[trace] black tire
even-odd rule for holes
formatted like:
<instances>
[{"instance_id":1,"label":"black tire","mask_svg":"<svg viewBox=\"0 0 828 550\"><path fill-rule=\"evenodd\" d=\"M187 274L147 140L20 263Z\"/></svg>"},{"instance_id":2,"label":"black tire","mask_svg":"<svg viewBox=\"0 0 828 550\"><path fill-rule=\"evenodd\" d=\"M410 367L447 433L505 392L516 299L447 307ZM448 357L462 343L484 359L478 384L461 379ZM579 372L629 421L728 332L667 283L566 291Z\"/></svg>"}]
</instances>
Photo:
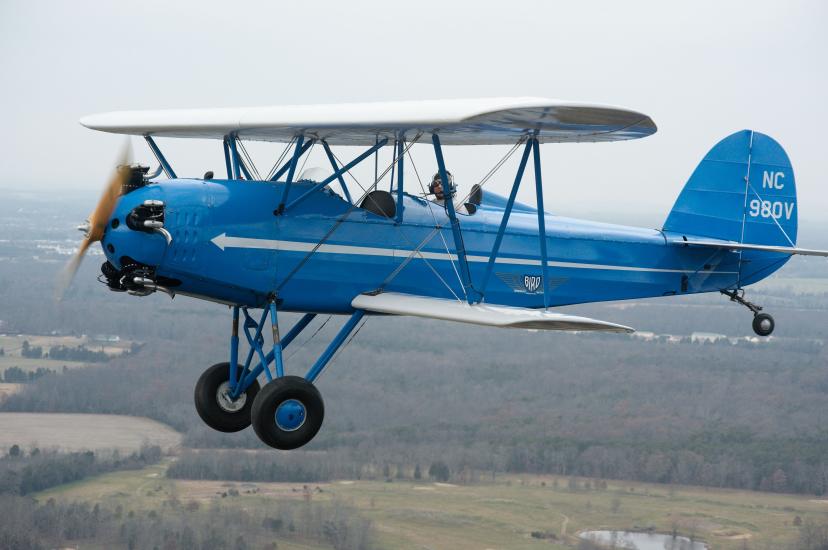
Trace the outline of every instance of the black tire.
<instances>
[{"instance_id":1,"label":"black tire","mask_svg":"<svg viewBox=\"0 0 828 550\"><path fill-rule=\"evenodd\" d=\"M766 313L759 313L754 316L752 326L754 331L757 335L765 337L770 335L773 331L775 327L775 323L773 317Z\"/></svg>"},{"instance_id":2,"label":"black tire","mask_svg":"<svg viewBox=\"0 0 828 550\"><path fill-rule=\"evenodd\" d=\"M205 371L196 383L194 397L196 410L203 421L210 427L218 431L229 433L236 432L246 429L251 423L251 410L256 397L260 390L258 382L254 381L238 399L235 403L221 399L220 392L222 385L229 382L229 362L223 362L212 366ZM232 409L241 401L241 406L236 410Z\"/></svg>"},{"instance_id":3,"label":"black tire","mask_svg":"<svg viewBox=\"0 0 828 550\"><path fill-rule=\"evenodd\" d=\"M251 415L253 428L262 442L276 449L287 450L298 448L309 442L320 429L324 418L324 406L322 398L317 388L303 378L295 376L284 376L267 383L254 400ZM277 412L281 415L285 425L280 425Z\"/></svg>"}]
</instances>

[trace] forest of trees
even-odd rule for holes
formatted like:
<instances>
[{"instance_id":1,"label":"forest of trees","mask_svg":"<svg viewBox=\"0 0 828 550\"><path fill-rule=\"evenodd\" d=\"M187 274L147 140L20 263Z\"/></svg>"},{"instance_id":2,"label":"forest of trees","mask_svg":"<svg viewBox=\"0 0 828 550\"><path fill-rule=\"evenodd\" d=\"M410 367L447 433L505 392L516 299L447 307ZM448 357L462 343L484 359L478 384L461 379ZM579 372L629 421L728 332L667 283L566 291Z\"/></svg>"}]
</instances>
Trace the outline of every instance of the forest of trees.
<instances>
[{"instance_id":1,"label":"forest of trees","mask_svg":"<svg viewBox=\"0 0 828 550\"><path fill-rule=\"evenodd\" d=\"M26 452L17 445L13 445L6 456L0 458L0 494L25 495L109 471L141 468L158 462L161 457L161 449L157 446L143 446L140 450L125 456L115 451L103 455L90 451L65 453L54 451L41 451L36 448Z\"/></svg>"},{"instance_id":2,"label":"forest of trees","mask_svg":"<svg viewBox=\"0 0 828 550\"><path fill-rule=\"evenodd\" d=\"M24 383L32 381L47 375L54 374L54 370L43 367L39 367L34 370L25 370L19 367L13 366L4 370L2 374L2 381L9 383Z\"/></svg>"},{"instance_id":3,"label":"forest of trees","mask_svg":"<svg viewBox=\"0 0 828 550\"><path fill-rule=\"evenodd\" d=\"M86 362L104 362L108 361L110 357L102 350L92 350L83 345L73 347L67 346L59 345L49 347L48 358L55 360L64 360Z\"/></svg>"},{"instance_id":4,"label":"forest of trees","mask_svg":"<svg viewBox=\"0 0 828 550\"><path fill-rule=\"evenodd\" d=\"M189 450L183 452L167 469L167 476L172 478L187 479L229 480L244 482L321 482L336 479L383 479L387 481L400 480L430 480L443 482L452 480L469 482L472 478L463 478L464 472L452 473L450 466L441 460L436 460L424 466L402 462L393 463L374 461L361 462L351 456L343 457L341 453L324 451L309 453L275 453L271 451L224 450L196 451Z\"/></svg>"},{"instance_id":5,"label":"forest of trees","mask_svg":"<svg viewBox=\"0 0 828 550\"><path fill-rule=\"evenodd\" d=\"M0 549L37 550L94 542L96 547L119 549L216 550L277 550L280 541L318 541L329 545L335 550L371 550L374 546L372 525L350 506L338 500L330 503L292 502L278 502L261 509L243 510L238 507L214 505L203 507L196 501L183 502L173 498L167 499L158 510L126 509L120 505L112 507L98 504L58 502L51 499L40 505L30 498L0 494Z\"/></svg>"},{"instance_id":6,"label":"forest of trees","mask_svg":"<svg viewBox=\"0 0 828 550\"><path fill-rule=\"evenodd\" d=\"M391 337L370 330L372 320L320 381L328 415L322 430L307 451L333 453L354 472L374 463L426 468L437 459L445 461L454 477L469 478L469 469L487 475L498 472L527 472L821 494L828 488L828 377L823 350L797 350L783 342L746 348L722 345L648 343L610 336L558 335L489 331L483 339L464 326L455 332L461 347L450 350L421 349L414 341L402 352L385 348ZM264 448L250 431L229 435L207 429L194 412L190 395L201 368L224 353L204 331L175 342L154 340L138 354L112 360L107 366L70 370L59 376L44 377L0 405L1 410L116 413L149 416L183 432L185 445L192 448ZM383 321L384 330L410 334L425 329L423 321L396 319ZM310 356L320 346L315 340L301 349L288 365ZM536 365L526 357L551 358L549 365ZM184 346L180 341L205 342L205 346ZM512 345L524 350L519 356L511 354Z\"/></svg>"},{"instance_id":7,"label":"forest of trees","mask_svg":"<svg viewBox=\"0 0 828 550\"><path fill-rule=\"evenodd\" d=\"M56 360L62 360L86 362L91 363L109 361L109 356L102 350L92 350L83 345L73 346L65 346L63 345L51 346L46 353L42 346L32 346L28 340L23 340L21 348L21 357L37 359L46 357Z\"/></svg>"},{"instance_id":8,"label":"forest of trees","mask_svg":"<svg viewBox=\"0 0 828 550\"><path fill-rule=\"evenodd\" d=\"M329 453L319 453L307 454L238 451L229 450L219 451L184 451L168 469L167 474L170 478L193 479L228 480L246 482L256 481L279 482L320 482L335 479L352 479L360 477L360 472L351 461L341 461Z\"/></svg>"}]
</instances>

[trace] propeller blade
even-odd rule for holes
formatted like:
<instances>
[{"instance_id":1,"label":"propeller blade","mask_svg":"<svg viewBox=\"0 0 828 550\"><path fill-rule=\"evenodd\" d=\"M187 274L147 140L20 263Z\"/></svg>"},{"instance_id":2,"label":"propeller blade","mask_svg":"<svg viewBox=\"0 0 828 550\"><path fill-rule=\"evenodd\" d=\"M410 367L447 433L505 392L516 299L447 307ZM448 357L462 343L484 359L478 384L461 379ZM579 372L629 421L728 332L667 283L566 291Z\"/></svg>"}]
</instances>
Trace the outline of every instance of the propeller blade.
<instances>
[{"instance_id":1,"label":"propeller blade","mask_svg":"<svg viewBox=\"0 0 828 550\"><path fill-rule=\"evenodd\" d=\"M70 285L79 267L88 248L93 242L87 238L84 238L75 254L60 273L55 288L55 300L61 301L66 291Z\"/></svg>"},{"instance_id":2,"label":"propeller blade","mask_svg":"<svg viewBox=\"0 0 828 550\"><path fill-rule=\"evenodd\" d=\"M56 284L55 293L56 300L60 301L71 283L90 245L101 240L104 234L106 225L114 210L121 194L122 186L127 182L130 173L127 167L131 162L131 142L127 137L117 159L115 171L106 185L100 198L88 220L88 229L83 241L79 245L78 250L61 273Z\"/></svg>"},{"instance_id":3,"label":"propeller blade","mask_svg":"<svg viewBox=\"0 0 828 550\"><path fill-rule=\"evenodd\" d=\"M90 230L87 238L92 242L100 241L102 237L107 223L116 205L121 193L122 187L127 181L129 177L129 169L124 167L131 163L131 145L129 139L127 139L118 158L115 172L110 179L104 190L98 203L89 218Z\"/></svg>"}]
</instances>

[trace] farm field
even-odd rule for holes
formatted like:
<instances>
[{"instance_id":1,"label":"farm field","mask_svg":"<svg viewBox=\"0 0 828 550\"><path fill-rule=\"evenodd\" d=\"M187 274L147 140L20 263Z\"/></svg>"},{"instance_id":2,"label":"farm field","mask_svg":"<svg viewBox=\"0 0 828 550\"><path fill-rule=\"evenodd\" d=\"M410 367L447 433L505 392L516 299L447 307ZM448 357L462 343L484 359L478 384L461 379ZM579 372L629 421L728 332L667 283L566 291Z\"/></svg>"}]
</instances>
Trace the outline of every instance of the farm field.
<instances>
[{"instance_id":1,"label":"farm field","mask_svg":"<svg viewBox=\"0 0 828 550\"><path fill-rule=\"evenodd\" d=\"M86 366L84 362L61 360L52 360L48 358L32 358L16 356L9 356L8 354L4 356L0 356L0 375L8 368L17 367L27 372L35 371L39 368L43 368L58 372L62 371L64 366L69 369L76 368L80 368Z\"/></svg>"},{"instance_id":2,"label":"farm field","mask_svg":"<svg viewBox=\"0 0 828 550\"><path fill-rule=\"evenodd\" d=\"M87 338L83 337L65 336L37 335L16 334L11 335L0 335L0 347L4 348L6 354L20 356L20 352L24 341L28 341L30 345L34 347L38 346L47 348L54 345L62 345L75 347L82 344L86 344Z\"/></svg>"},{"instance_id":3,"label":"farm field","mask_svg":"<svg viewBox=\"0 0 828 550\"><path fill-rule=\"evenodd\" d=\"M167 426L150 419L129 416L96 414L29 413L0 413L0 449L7 449L15 444L25 449L33 447L44 449L56 448L68 451L108 449L117 449L121 452L131 452L137 450L145 443L158 445L164 450L179 447L181 438L179 434Z\"/></svg>"},{"instance_id":4,"label":"farm field","mask_svg":"<svg viewBox=\"0 0 828 550\"><path fill-rule=\"evenodd\" d=\"M9 335L4 334L0 336L0 347L4 348L6 354L11 355L20 356L20 352L22 348L23 340L28 341L30 345L34 346L49 347L53 345L57 345L76 346L85 343L86 339L81 337L65 336L34 335L16 334Z\"/></svg>"},{"instance_id":5,"label":"farm field","mask_svg":"<svg viewBox=\"0 0 828 550\"><path fill-rule=\"evenodd\" d=\"M83 346L95 351L103 351L112 356L116 356L130 349L132 342L127 340L109 341L98 341L86 336L62 336L17 334L15 335L0 335L0 345L7 355L20 356L24 341L28 341L30 346L43 348L46 352L51 346L59 346L74 347Z\"/></svg>"},{"instance_id":6,"label":"farm field","mask_svg":"<svg viewBox=\"0 0 828 550\"><path fill-rule=\"evenodd\" d=\"M111 357L116 357L130 350L132 341L120 340L116 342L102 342L94 340L87 336L76 337L72 336L34 335L19 334L17 335L0 335L0 348L4 349L0 359L0 374L10 367L16 367L28 372L43 368L54 371L60 371L65 367L70 369L82 367L88 364L81 361L62 359L23 357L22 352L24 340L32 347L41 347L45 353L53 346L64 346L70 348L75 348L83 346L92 351L102 351Z\"/></svg>"},{"instance_id":7,"label":"farm field","mask_svg":"<svg viewBox=\"0 0 828 550\"><path fill-rule=\"evenodd\" d=\"M111 473L49 490L36 496L42 502L50 498L93 501L136 510L160 509L172 496L184 502L194 500L204 504L214 501L246 508L266 508L269 502L288 500L317 502L339 499L357 508L362 515L372 520L379 548L524 549L575 546L578 531L596 529L624 529L654 527L656 531L669 533L675 527L681 534L692 535L709 543L712 550L742 549L747 541L751 548L773 548L792 542L797 535L794 518L824 520L828 517L828 501L793 495L613 482L603 490L583 489L585 479L577 479L579 490L567 489L569 479L544 476L502 476L496 481L465 485L425 482L342 481L308 484L306 490L302 483L248 483L212 481L168 480L164 475L165 463L142 470ZM279 541L279 548L311 548L315 546L289 546Z\"/></svg>"}]
</instances>

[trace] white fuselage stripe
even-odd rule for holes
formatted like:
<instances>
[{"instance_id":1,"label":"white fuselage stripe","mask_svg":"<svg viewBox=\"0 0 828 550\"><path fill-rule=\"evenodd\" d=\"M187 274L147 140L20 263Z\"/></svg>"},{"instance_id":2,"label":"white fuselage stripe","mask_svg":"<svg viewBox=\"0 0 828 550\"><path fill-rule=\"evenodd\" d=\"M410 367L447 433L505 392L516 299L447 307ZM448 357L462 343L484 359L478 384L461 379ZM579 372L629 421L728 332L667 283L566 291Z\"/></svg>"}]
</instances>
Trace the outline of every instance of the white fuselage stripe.
<instances>
[{"instance_id":1,"label":"white fuselage stripe","mask_svg":"<svg viewBox=\"0 0 828 550\"><path fill-rule=\"evenodd\" d=\"M222 249L229 248L242 248L265 249L287 252L311 252L318 244L308 242L232 237L223 234L213 238L212 242ZM412 254L413 250L329 244L322 244L317 247L316 253L392 257L404 259ZM554 267L600 270L671 273L692 273L694 270L671 269L571 262L555 261L548 261L547 266ZM538 259L528 258L497 257L495 263L502 264L540 266L542 262ZM458 257L454 254L418 251L415 255L421 258L431 260L448 260L455 261ZM486 263L489 261L489 256L467 255L468 262ZM735 272L718 272L705 272L711 274L735 274Z\"/></svg>"}]
</instances>

